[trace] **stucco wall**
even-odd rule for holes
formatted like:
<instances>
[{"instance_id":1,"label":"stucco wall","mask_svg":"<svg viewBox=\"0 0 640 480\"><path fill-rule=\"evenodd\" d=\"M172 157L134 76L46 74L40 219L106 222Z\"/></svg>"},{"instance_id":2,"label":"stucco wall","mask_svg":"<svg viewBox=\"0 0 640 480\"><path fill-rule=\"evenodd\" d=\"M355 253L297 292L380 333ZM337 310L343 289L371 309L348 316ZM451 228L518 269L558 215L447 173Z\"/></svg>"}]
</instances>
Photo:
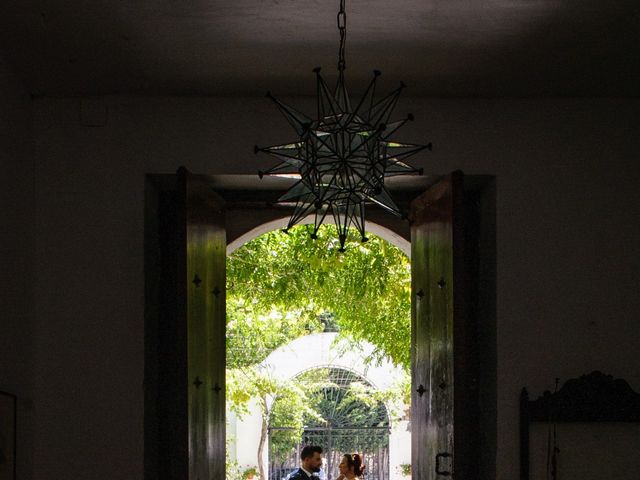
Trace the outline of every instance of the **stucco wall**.
<instances>
[{"instance_id":1,"label":"stucco wall","mask_svg":"<svg viewBox=\"0 0 640 480\"><path fill-rule=\"evenodd\" d=\"M145 173L172 173L180 164L198 173L253 173L273 162L253 155L252 144L266 145L292 140L292 132L265 98L145 98L111 97L83 103L81 99L41 99L34 102L37 220L34 276L37 362L35 380L37 435L34 467L37 479L89 478L109 480L143 478L143 192ZM552 386L554 377L567 378L597 369L628 379L634 388L640 389L640 361L637 356L640 267L640 209L638 153L640 149L640 100L431 100L406 98L398 105L399 116L411 110L418 120L404 127L399 139L418 142L433 141L435 151L412 162L429 173L445 173L458 168L470 174L494 174L497 179L497 381L498 424L497 479L516 479L518 466L517 394L525 384L534 395ZM312 98L289 101L311 111Z\"/></svg>"}]
</instances>

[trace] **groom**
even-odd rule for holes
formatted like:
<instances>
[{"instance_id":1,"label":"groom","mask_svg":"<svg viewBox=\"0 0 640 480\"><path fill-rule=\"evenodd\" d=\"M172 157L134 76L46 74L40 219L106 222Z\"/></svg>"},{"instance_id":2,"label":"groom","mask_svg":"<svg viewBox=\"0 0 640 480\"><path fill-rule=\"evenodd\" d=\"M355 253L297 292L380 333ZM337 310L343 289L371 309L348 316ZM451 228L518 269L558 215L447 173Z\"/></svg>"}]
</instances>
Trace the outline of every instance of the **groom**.
<instances>
[{"instance_id":1,"label":"groom","mask_svg":"<svg viewBox=\"0 0 640 480\"><path fill-rule=\"evenodd\" d=\"M301 466L298 470L293 472L288 478L288 480L310 480L312 475L320 471L322 463L322 448L319 446L305 446L301 452ZM314 479L319 478L315 474Z\"/></svg>"}]
</instances>

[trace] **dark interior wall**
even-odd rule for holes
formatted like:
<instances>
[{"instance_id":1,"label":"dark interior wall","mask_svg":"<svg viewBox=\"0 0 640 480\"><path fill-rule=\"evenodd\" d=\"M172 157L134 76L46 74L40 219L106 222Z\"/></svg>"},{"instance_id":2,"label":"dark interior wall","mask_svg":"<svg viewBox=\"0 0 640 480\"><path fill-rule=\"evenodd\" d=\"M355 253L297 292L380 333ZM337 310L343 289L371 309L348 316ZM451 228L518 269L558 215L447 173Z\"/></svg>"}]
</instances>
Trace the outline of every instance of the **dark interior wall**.
<instances>
[{"instance_id":1,"label":"dark interior wall","mask_svg":"<svg viewBox=\"0 0 640 480\"><path fill-rule=\"evenodd\" d=\"M109 97L102 99L41 99L34 102L34 141L36 165L36 269L34 279L37 333L35 386L37 432L34 465L36 478L130 479L143 477L144 282L143 255L145 173L173 173L180 164L199 174L251 174L272 164L270 159L253 156L252 144L267 145L292 140L291 130L268 101L258 98L154 98ZM640 209L638 152L640 148L640 101L616 99L584 100L441 100L407 99L398 106L399 118L411 108L417 120L403 128L399 141L433 141L435 151L412 162L430 175L461 168L465 173L496 175L497 329L481 338L486 346L495 341L496 375L497 395L482 400L497 407L496 479L518 478L518 394L525 385L534 396L553 386L554 377L564 379L597 369L626 379L640 391L640 365L637 354L640 269ZM312 111L313 99L288 100L302 110Z\"/></svg>"},{"instance_id":2,"label":"dark interior wall","mask_svg":"<svg viewBox=\"0 0 640 480\"><path fill-rule=\"evenodd\" d=\"M482 447L478 453L478 461L479 471L483 474L477 478L496 479L497 425L497 349L495 324L496 320L496 226L495 222L496 184L495 180L485 185L479 197L476 209L477 245L478 260L476 274L478 279L476 313L478 321L477 346L481 357L477 367L479 387L478 392L479 422L480 428L479 443Z\"/></svg>"},{"instance_id":3,"label":"dark interior wall","mask_svg":"<svg viewBox=\"0 0 640 480\"><path fill-rule=\"evenodd\" d=\"M31 289L34 271L32 267L34 206L33 197L33 162L30 132L31 118L31 99L0 56L0 369L0 389L18 395L18 471L21 479L31 478L33 394L34 328Z\"/></svg>"}]
</instances>

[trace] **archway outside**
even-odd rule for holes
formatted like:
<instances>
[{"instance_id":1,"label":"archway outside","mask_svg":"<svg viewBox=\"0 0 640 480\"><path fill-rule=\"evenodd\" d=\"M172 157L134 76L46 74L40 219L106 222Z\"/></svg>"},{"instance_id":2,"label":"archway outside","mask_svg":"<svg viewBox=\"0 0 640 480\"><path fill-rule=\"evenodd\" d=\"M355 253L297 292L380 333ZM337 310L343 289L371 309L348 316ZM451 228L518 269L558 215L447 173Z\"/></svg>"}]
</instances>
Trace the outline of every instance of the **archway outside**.
<instances>
[{"instance_id":1,"label":"archway outside","mask_svg":"<svg viewBox=\"0 0 640 480\"><path fill-rule=\"evenodd\" d=\"M345 349L333 331L305 336L275 350L262 364L272 378L282 380L317 374L318 395L342 397L352 383L356 382L377 392L393 389L395 383L402 380L404 373L401 368L388 361L377 364L366 363L373 349L373 345L365 344L359 349ZM411 441L408 418L404 415L409 407L399 400L393 404L377 402L372 402L375 406L362 413L375 413L368 425L346 424L342 420L349 420L349 415L338 419L342 412L336 412L333 425L306 424L302 439L304 444L318 443L326 449L332 444L325 465L325 479L330 480L336 476L338 455L353 449L365 454L368 478L375 479L402 479L402 466L411 464ZM255 464L261 418L257 405L252 405L251 414L239 419L231 412L228 421L228 446L230 460L237 461L241 467ZM269 479L282 480L299 461L299 442L291 446L285 457L278 451L274 457L273 439L286 429L286 425L270 425L270 441L263 458L265 465L269 465ZM323 371L332 370L335 376L327 389ZM365 433L373 442L360 441L357 437ZM328 436L335 433L331 443ZM342 387L342 391L336 391L336 387Z\"/></svg>"},{"instance_id":2,"label":"archway outside","mask_svg":"<svg viewBox=\"0 0 640 480\"><path fill-rule=\"evenodd\" d=\"M345 452L360 454L364 460L368 480L389 480L389 440L391 423L388 410L384 402L375 398L372 385L365 379L354 372L343 368L325 367L310 370L299 375L317 384L311 396L312 402L321 415L321 419L311 417L306 419L301 439L296 438L296 429L287 425L287 421L280 421L276 414L269 425L269 479L285 479L287 475L297 467L302 448L306 445L317 445L323 448L323 466L318 476L324 480L334 480L337 476L338 467ZM278 402L276 398L273 410L278 411Z\"/></svg>"},{"instance_id":3,"label":"archway outside","mask_svg":"<svg viewBox=\"0 0 640 480\"><path fill-rule=\"evenodd\" d=\"M289 217L279 217L263 223L241 234L227 244L227 255L231 254L237 249L246 243L266 233L276 230L280 230L287 226ZM410 241L394 230L380 224L368 221L366 224L367 231L387 241L399 249L410 259L411 251ZM314 216L308 216L300 221L298 225L314 224ZM333 220L328 217L325 221L325 225L333 225Z\"/></svg>"}]
</instances>

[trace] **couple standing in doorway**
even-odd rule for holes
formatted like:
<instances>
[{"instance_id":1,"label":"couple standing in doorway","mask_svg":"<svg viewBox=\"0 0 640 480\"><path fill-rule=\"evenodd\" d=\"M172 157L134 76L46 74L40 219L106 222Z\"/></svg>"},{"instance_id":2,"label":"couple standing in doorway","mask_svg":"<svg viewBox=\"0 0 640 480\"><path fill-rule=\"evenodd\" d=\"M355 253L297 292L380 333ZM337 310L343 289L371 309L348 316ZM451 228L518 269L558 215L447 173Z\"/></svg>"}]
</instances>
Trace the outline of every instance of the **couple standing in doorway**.
<instances>
[{"instance_id":1,"label":"couple standing in doorway","mask_svg":"<svg viewBox=\"0 0 640 480\"><path fill-rule=\"evenodd\" d=\"M313 480L319 478L317 474L321 469L323 461L322 457L323 449L319 446L305 446L301 452L301 464L300 468L289 476L287 480ZM338 467L339 474L335 480L350 480L359 479L362 475L365 468L362 462L362 457L358 454L344 454L342 460Z\"/></svg>"}]
</instances>

